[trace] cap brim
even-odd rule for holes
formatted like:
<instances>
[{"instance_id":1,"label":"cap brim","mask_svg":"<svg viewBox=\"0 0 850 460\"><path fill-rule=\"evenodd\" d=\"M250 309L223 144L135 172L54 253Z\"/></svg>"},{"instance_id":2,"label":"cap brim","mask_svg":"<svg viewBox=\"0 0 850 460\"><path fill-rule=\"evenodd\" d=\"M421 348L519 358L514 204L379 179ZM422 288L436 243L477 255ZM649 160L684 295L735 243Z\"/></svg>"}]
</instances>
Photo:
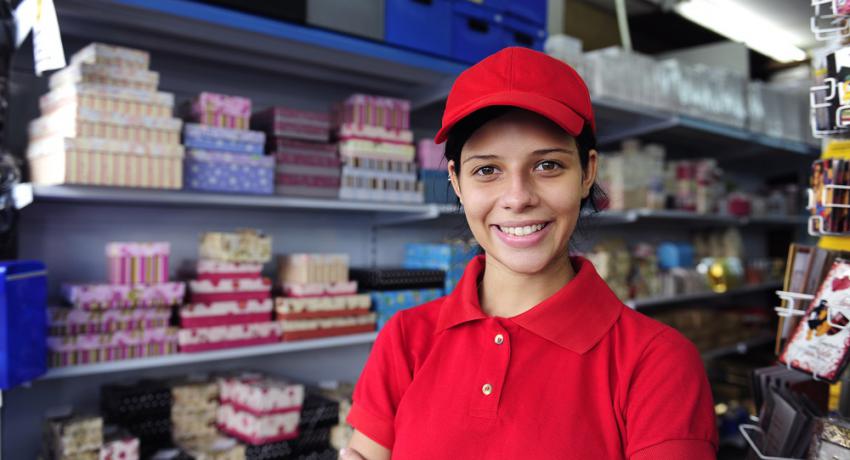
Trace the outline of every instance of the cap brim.
<instances>
[{"instance_id":1,"label":"cap brim","mask_svg":"<svg viewBox=\"0 0 850 460\"><path fill-rule=\"evenodd\" d=\"M578 136L583 128L586 121L568 106L537 94L514 91L492 94L471 102L465 107L457 111L455 115L443 125L435 137L433 142L440 144L446 140L451 129L462 119L476 111L487 107L498 106L512 106L534 112L551 120L573 136Z\"/></svg>"}]
</instances>

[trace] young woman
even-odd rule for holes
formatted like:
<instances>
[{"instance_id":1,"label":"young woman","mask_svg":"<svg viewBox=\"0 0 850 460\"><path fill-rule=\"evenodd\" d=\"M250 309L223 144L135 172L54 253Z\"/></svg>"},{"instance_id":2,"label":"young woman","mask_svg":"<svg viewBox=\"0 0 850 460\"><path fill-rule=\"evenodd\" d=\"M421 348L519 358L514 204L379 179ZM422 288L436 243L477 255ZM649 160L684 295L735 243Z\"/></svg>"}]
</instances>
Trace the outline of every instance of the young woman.
<instances>
[{"instance_id":1,"label":"young woman","mask_svg":"<svg viewBox=\"0 0 850 460\"><path fill-rule=\"evenodd\" d=\"M569 243L583 207L595 205L597 161L594 120L589 94L583 81L571 67L536 51L510 47L487 58L458 76L449 96L437 142L445 142L451 184L464 209L469 228L485 253L470 262L458 286L448 296L395 315L380 333L356 388L348 421L356 430L342 459L593 459L713 459L717 444L712 398L702 362L696 348L677 332L626 307L615 296L586 259L568 256Z\"/></svg>"}]
</instances>

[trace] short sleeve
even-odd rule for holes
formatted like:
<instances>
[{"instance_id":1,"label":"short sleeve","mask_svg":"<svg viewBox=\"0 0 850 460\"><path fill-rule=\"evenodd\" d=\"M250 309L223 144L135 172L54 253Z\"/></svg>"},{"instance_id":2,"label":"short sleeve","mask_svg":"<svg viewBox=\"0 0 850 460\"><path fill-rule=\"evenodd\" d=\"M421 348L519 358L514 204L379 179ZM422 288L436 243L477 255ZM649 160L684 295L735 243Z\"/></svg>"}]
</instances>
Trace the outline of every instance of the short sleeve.
<instances>
[{"instance_id":1,"label":"short sleeve","mask_svg":"<svg viewBox=\"0 0 850 460\"><path fill-rule=\"evenodd\" d=\"M356 429L374 441L392 451L395 436L394 429L394 421L399 402L412 380L412 369L406 348L400 313L391 318L380 332L372 349L363 371L355 387L352 407L346 421Z\"/></svg>"},{"instance_id":2,"label":"short sleeve","mask_svg":"<svg viewBox=\"0 0 850 460\"><path fill-rule=\"evenodd\" d=\"M626 455L631 460L646 460L683 459L694 460L715 459L718 442L712 395L702 360L695 346L676 331L669 329L659 334L648 344L631 376L624 411L626 434Z\"/></svg>"}]
</instances>

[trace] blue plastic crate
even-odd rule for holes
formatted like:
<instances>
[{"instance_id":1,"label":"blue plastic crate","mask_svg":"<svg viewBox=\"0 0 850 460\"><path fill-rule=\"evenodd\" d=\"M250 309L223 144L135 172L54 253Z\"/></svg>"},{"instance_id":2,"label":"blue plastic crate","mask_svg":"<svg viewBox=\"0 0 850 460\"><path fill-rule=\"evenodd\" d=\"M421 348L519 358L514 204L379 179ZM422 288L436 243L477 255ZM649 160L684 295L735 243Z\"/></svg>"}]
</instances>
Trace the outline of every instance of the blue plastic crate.
<instances>
[{"instance_id":1,"label":"blue plastic crate","mask_svg":"<svg viewBox=\"0 0 850 460\"><path fill-rule=\"evenodd\" d=\"M450 0L386 0L385 9L385 41L392 44L447 57L451 54L451 36L452 4Z\"/></svg>"},{"instance_id":2,"label":"blue plastic crate","mask_svg":"<svg viewBox=\"0 0 850 460\"><path fill-rule=\"evenodd\" d=\"M518 17L535 24L544 29L547 22L547 0L507 0L504 2L505 10L507 13Z\"/></svg>"},{"instance_id":3,"label":"blue plastic crate","mask_svg":"<svg viewBox=\"0 0 850 460\"><path fill-rule=\"evenodd\" d=\"M45 265L37 261L0 261L0 389L6 390L22 383L32 381L47 371L47 282Z\"/></svg>"},{"instance_id":4,"label":"blue plastic crate","mask_svg":"<svg viewBox=\"0 0 850 460\"><path fill-rule=\"evenodd\" d=\"M542 51L546 37L546 32L544 26L525 21L508 15L503 18L503 28L504 46L519 46L529 48L540 51Z\"/></svg>"},{"instance_id":5,"label":"blue plastic crate","mask_svg":"<svg viewBox=\"0 0 850 460\"><path fill-rule=\"evenodd\" d=\"M504 33L502 25L503 15L500 11L465 1L461 1L453 4L453 12L451 33L452 45L452 57L465 62L474 63L496 52L504 47Z\"/></svg>"}]
</instances>

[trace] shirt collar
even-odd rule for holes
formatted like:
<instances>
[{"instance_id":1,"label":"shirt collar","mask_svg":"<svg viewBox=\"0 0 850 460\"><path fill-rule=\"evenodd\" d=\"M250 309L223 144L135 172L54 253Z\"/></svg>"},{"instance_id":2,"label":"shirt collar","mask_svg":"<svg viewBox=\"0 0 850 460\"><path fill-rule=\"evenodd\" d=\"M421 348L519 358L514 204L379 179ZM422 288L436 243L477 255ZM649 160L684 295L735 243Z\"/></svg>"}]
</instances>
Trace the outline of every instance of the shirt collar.
<instances>
[{"instance_id":1,"label":"shirt collar","mask_svg":"<svg viewBox=\"0 0 850 460\"><path fill-rule=\"evenodd\" d=\"M624 306L598 274L593 266L586 258L572 256L571 261L576 272L575 277L554 294L529 310L517 316L508 319L523 328L562 347L580 354L585 353L603 338L617 320ZM478 282L484 271L485 259L483 255L474 258L467 266L461 280L442 305L437 325L437 333L464 323L487 318L480 306L478 292Z\"/></svg>"}]
</instances>

